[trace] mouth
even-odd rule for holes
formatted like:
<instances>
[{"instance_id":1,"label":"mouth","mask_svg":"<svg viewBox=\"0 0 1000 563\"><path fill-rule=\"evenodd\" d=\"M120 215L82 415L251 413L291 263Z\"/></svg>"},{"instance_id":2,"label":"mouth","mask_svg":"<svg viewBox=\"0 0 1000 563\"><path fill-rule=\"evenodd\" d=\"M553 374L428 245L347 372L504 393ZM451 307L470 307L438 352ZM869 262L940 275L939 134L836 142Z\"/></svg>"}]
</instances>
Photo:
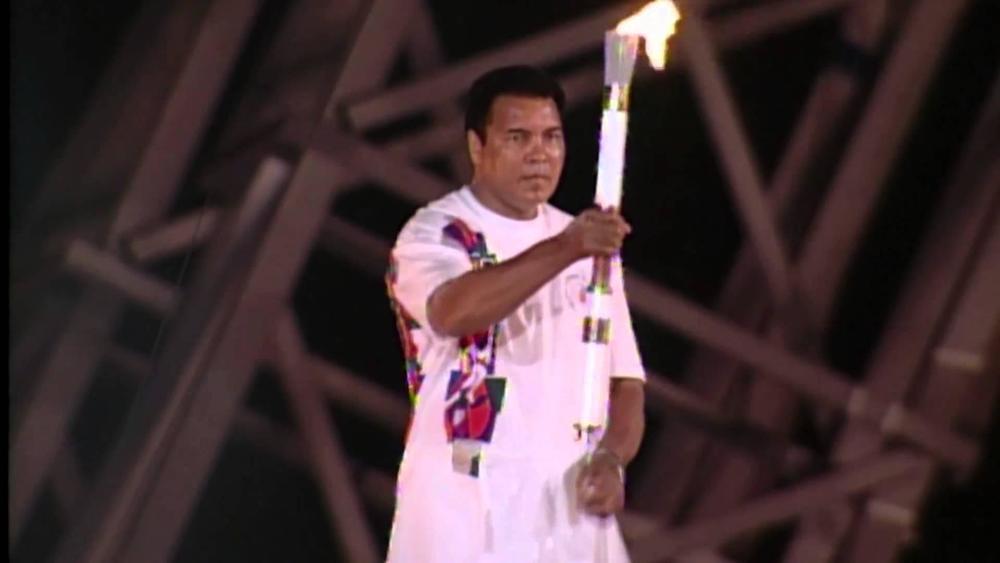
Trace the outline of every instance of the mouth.
<instances>
[{"instance_id":1,"label":"mouth","mask_svg":"<svg viewBox=\"0 0 1000 563\"><path fill-rule=\"evenodd\" d=\"M547 181L551 178L545 174L526 174L519 177L523 181Z\"/></svg>"}]
</instances>

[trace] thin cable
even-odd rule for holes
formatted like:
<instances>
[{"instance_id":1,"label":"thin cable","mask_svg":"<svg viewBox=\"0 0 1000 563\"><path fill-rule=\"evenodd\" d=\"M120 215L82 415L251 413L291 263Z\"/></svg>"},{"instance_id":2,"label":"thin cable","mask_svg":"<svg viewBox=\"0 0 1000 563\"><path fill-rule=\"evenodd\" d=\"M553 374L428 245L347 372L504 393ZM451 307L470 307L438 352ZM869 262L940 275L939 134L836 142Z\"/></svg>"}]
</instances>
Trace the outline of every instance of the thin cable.
<instances>
[{"instance_id":1,"label":"thin cable","mask_svg":"<svg viewBox=\"0 0 1000 563\"><path fill-rule=\"evenodd\" d=\"M173 285L178 289L182 289L182 284L187 272L194 253L195 253L205 214L209 212L209 196L206 194L203 201L201 209L198 214L193 233L189 245L189 249L184 258L181 268ZM152 363L152 375L156 376L159 364L155 360L159 351L159 347L165 332L165 328L171 321L175 317L169 316L165 316L159 324L158 330L150 352L150 357L154 360Z\"/></svg>"}]
</instances>

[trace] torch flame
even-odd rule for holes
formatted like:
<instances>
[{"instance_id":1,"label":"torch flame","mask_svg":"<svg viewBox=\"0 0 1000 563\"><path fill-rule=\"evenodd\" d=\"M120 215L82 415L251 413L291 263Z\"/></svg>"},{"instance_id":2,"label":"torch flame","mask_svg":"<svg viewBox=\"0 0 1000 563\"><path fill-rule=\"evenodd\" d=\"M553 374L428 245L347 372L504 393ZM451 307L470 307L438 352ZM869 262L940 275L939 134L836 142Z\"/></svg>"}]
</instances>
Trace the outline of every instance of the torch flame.
<instances>
[{"instance_id":1,"label":"torch flame","mask_svg":"<svg viewBox=\"0 0 1000 563\"><path fill-rule=\"evenodd\" d=\"M651 65L657 70L661 70L665 67L667 55L667 39L674 34L677 22L680 18L680 14L671 0L655 0L645 5L637 12L618 23L615 31L624 35L633 35L640 36L644 39L646 53Z\"/></svg>"}]
</instances>

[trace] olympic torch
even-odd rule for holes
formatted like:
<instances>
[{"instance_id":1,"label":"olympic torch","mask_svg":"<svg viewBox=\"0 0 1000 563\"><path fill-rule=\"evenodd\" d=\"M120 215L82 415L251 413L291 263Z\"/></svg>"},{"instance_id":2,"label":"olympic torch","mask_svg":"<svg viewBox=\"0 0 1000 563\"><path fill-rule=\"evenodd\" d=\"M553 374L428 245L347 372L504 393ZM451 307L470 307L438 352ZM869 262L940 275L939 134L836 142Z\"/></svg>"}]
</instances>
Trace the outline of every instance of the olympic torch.
<instances>
[{"instance_id":1,"label":"olympic torch","mask_svg":"<svg viewBox=\"0 0 1000 563\"><path fill-rule=\"evenodd\" d=\"M670 0L656 0L645 5L640 11L618 23L615 29L605 33L605 63L603 105L595 199L595 204L604 210L618 210L621 201L625 148L627 134L629 91L641 38L650 64L658 71L665 67L667 52L666 40L673 34L680 15ZM583 325L583 338L586 348L586 371L584 377L584 398L580 422L576 424L577 440L586 437L588 449L592 450L600 436L602 415L594 405L594 395L599 385L607 385L608 379L599 371L604 364L611 337L610 307L612 268L620 268L620 257L610 259L597 257L593 261L592 279L588 289L589 310Z\"/></svg>"}]
</instances>

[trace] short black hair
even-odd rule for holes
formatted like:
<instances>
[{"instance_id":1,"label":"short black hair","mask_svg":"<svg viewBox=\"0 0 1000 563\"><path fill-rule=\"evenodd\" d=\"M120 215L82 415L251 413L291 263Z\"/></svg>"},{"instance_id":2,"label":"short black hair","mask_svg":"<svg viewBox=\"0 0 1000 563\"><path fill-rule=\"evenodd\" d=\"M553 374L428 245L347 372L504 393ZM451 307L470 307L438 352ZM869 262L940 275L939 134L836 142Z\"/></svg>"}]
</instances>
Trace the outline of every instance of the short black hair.
<instances>
[{"instance_id":1,"label":"short black hair","mask_svg":"<svg viewBox=\"0 0 1000 563\"><path fill-rule=\"evenodd\" d=\"M526 65L515 65L494 69L477 78L470 88L467 99L465 122L465 131L475 131L479 138L485 142L486 127L494 100L501 95L512 95L553 99L561 118L565 103L565 94L558 82L540 69Z\"/></svg>"}]
</instances>

